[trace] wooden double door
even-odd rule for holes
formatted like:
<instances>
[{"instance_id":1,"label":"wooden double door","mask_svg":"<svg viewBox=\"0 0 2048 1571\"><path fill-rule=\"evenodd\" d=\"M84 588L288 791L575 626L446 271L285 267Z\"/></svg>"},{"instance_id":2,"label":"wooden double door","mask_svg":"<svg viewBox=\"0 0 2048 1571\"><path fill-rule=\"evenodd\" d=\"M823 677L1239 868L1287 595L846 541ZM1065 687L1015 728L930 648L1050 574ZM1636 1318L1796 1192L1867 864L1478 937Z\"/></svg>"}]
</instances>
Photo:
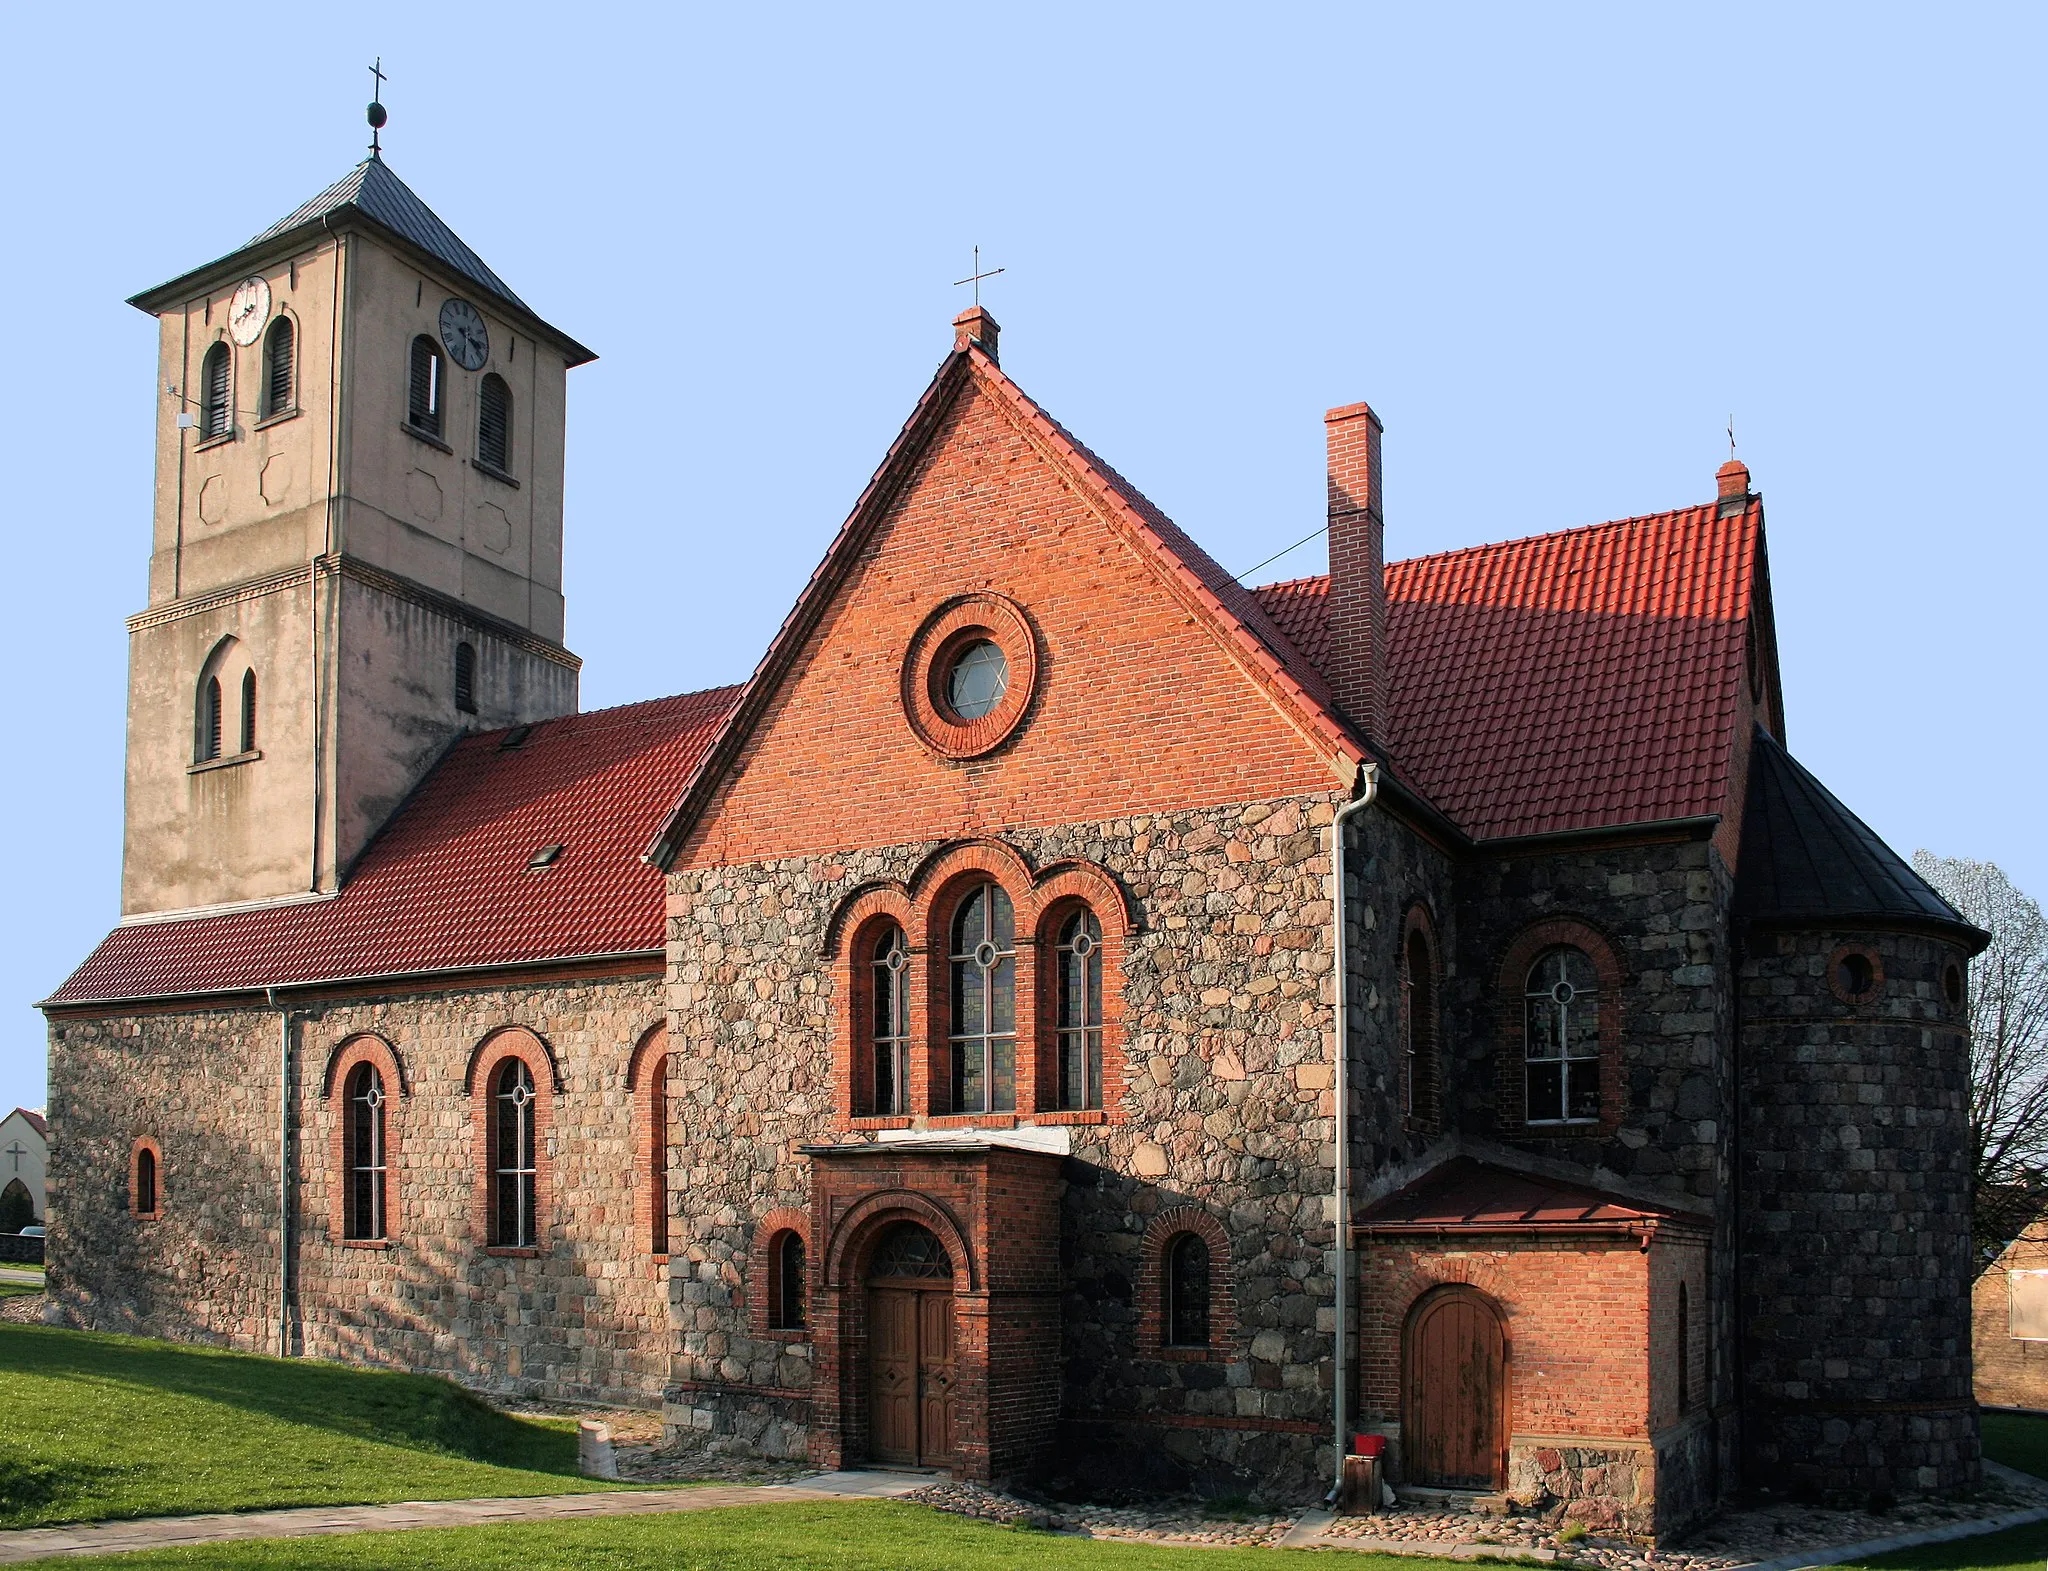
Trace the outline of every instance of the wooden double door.
<instances>
[{"instance_id":1,"label":"wooden double door","mask_svg":"<svg viewBox=\"0 0 2048 1571\"><path fill-rule=\"evenodd\" d=\"M1466 1287L1439 1289L1422 1300L1411 1316L1406 1337L1402 1461L1407 1483L1456 1489L1498 1490L1505 1484L1507 1413L1506 1339L1500 1314L1490 1299Z\"/></svg>"},{"instance_id":2,"label":"wooden double door","mask_svg":"<svg viewBox=\"0 0 2048 1571\"><path fill-rule=\"evenodd\" d=\"M866 1292L868 1313L870 1448L875 1461L905 1465L949 1465L954 1461L957 1361L952 1284L891 1283L871 1282Z\"/></svg>"}]
</instances>

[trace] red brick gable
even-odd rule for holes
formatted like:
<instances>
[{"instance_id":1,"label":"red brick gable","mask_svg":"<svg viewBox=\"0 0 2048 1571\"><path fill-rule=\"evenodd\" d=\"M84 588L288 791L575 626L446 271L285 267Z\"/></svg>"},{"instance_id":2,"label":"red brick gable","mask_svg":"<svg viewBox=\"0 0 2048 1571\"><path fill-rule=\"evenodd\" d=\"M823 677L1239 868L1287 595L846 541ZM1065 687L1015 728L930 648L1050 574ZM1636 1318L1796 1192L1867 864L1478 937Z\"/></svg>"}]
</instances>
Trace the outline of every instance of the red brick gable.
<instances>
[{"instance_id":1,"label":"red brick gable","mask_svg":"<svg viewBox=\"0 0 2048 1571\"><path fill-rule=\"evenodd\" d=\"M1257 603L1141 496L1048 418L976 346L951 356L784 626L650 855L690 866L858 846L909 843L1027 823L1064 822L1346 788L1365 749L1325 705L1326 687ZM997 594L1019 603L1037 628L1039 688L1021 727L994 751L968 760L939 757L912 733L902 700L905 651L934 611L965 594Z\"/></svg>"},{"instance_id":2,"label":"red brick gable","mask_svg":"<svg viewBox=\"0 0 2048 1571\"><path fill-rule=\"evenodd\" d=\"M1776 673L1766 668L1767 693L1753 700L1746 671L1763 541L1762 503L1753 498L1724 517L1713 504L1388 564L1391 755L1397 774L1476 840L1723 814L1739 799L1746 738L1759 706L1771 707ZM1307 658L1322 658L1327 648L1326 578L1273 584L1256 591L1271 617ZM1773 661L1764 628L1762 662Z\"/></svg>"},{"instance_id":3,"label":"red brick gable","mask_svg":"<svg viewBox=\"0 0 2048 1571\"><path fill-rule=\"evenodd\" d=\"M54 1007L660 951L663 941L663 879L637 853L738 694L726 687L534 724L520 747L505 748L508 731L474 735L456 744L365 854L337 897L117 927L48 1001ZM528 869L534 853L554 844L564 849L545 869Z\"/></svg>"}]
</instances>

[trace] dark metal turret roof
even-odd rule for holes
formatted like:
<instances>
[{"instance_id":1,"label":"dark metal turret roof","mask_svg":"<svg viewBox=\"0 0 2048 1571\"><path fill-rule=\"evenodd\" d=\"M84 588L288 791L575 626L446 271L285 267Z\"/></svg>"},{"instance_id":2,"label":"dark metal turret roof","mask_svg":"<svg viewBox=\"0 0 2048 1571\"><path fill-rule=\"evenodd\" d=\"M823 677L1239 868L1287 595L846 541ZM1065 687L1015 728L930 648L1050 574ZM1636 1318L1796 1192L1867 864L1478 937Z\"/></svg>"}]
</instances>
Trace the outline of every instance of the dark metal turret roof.
<instances>
[{"instance_id":1,"label":"dark metal turret roof","mask_svg":"<svg viewBox=\"0 0 2048 1571\"><path fill-rule=\"evenodd\" d=\"M1950 928L1975 951L1986 939L1774 738L1759 728L1752 748L1735 902L1737 917L1756 922L1915 924Z\"/></svg>"}]
</instances>

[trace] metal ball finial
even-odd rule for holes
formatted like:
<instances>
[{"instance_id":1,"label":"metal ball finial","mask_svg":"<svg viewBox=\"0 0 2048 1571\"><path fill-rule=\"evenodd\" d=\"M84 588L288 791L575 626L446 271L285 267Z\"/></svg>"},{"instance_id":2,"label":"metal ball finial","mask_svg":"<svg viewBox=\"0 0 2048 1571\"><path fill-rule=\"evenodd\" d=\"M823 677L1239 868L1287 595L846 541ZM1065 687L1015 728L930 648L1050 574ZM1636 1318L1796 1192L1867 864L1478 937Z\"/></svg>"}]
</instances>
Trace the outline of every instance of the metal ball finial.
<instances>
[{"instance_id":1,"label":"metal ball finial","mask_svg":"<svg viewBox=\"0 0 2048 1571\"><path fill-rule=\"evenodd\" d=\"M382 84L386 78L381 69L381 55L370 69L373 79L373 97L367 108L366 117L373 133L370 151L372 158L381 158L380 133L387 122L388 115L380 100Z\"/></svg>"},{"instance_id":2,"label":"metal ball finial","mask_svg":"<svg viewBox=\"0 0 2048 1571\"><path fill-rule=\"evenodd\" d=\"M370 126L375 130L380 130L388 123L388 116L385 108L380 102L372 101L367 107L367 119Z\"/></svg>"}]
</instances>

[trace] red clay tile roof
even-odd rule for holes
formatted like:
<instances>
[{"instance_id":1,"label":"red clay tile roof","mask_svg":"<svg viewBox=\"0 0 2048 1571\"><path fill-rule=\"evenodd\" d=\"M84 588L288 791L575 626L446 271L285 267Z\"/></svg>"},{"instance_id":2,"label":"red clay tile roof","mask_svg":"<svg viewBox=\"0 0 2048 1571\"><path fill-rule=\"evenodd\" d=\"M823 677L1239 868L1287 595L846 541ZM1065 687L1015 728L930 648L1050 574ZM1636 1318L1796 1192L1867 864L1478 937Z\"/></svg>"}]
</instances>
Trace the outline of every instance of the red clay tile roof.
<instances>
[{"instance_id":1,"label":"red clay tile roof","mask_svg":"<svg viewBox=\"0 0 2048 1571\"><path fill-rule=\"evenodd\" d=\"M1755 500L1724 519L1713 504L1393 563L1387 569L1391 695L1387 745L1401 777L1475 840L1702 816L1722 810L1744 676L1745 628L1762 525L1761 505ZM1303 579L1259 589L1267 611L1298 648L1319 658L1327 647L1327 579Z\"/></svg>"},{"instance_id":2,"label":"red clay tile roof","mask_svg":"<svg viewBox=\"0 0 2048 1571\"><path fill-rule=\"evenodd\" d=\"M1454 1230L1479 1231L1536 1226L1570 1227L1607 1226L1626 1228L1644 1223L1683 1219L1706 1225L1706 1218L1665 1206L1632 1200L1578 1184L1524 1173L1461 1156L1444 1163L1361 1213L1357 1225L1365 1231Z\"/></svg>"},{"instance_id":3,"label":"red clay tile roof","mask_svg":"<svg viewBox=\"0 0 2048 1571\"><path fill-rule=\"evenodd\" d=\"M130 923L117 928L46 1003L60 1006L655 951L663 947L664 882L638 855L739 693L723 688L541 722L516 749L501 747L509 732L484 733L458 741L366 852L337 897L198 917ZM563 848L551 866L530 871L529 857L550 844Z\"/></svg>"}]
</instances>

